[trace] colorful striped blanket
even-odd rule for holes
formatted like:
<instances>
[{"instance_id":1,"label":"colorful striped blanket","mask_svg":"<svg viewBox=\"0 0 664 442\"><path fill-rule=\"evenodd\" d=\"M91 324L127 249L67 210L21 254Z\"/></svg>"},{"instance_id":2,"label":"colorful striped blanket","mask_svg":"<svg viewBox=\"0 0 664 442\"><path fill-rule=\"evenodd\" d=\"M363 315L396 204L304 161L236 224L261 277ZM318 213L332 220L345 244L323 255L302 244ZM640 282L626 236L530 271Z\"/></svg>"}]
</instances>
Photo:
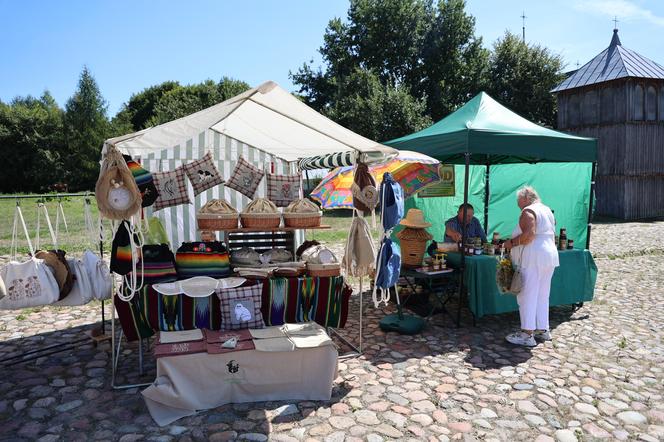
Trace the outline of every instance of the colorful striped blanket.
<instances>
[{"instance_id":1,"label":"colorful striped blanket","mask_svg":"<svg viewBox=\"0 0 664 442\"><path fill-rule=\"evenodd\" d=\"M348 315L348 305L352 290L346 285L343 277L328 277L273 278L266 281L263 285L261 310L266 326L313 321L323 326L337 328L344 328ZM144 287L128 303L116 297L115 306L125 335L129 341L151 336L157 331L171 331L188 330L196 328L216 330L221 329L221 317L220 300L216 294L200 298L194 298L184 295L161 295L149 285Z\"/></svg>"}]
</instances>

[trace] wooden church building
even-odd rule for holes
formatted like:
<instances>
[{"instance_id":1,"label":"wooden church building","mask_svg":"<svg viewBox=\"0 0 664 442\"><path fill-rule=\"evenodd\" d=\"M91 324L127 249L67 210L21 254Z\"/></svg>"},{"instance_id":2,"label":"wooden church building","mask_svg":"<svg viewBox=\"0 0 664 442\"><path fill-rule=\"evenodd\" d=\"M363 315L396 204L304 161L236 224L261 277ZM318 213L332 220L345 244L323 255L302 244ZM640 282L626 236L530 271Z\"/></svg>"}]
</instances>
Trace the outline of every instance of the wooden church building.
<instances>
[{"instance_id":1,"label":"wooden church building","mask_svg":"<svg viewBox=\"0 0 664 442\"><path fill-rule=\"evenodd\" d=\"M558 113L558 130L598 139L598 159L596 175L596 214L614 217L627 220L660 217L664 216L664 67L657 63L621 45L617 29L614 29L610 45L590 61L571 74L551 92L557 93Z\"/></svg>"}]
</instances>

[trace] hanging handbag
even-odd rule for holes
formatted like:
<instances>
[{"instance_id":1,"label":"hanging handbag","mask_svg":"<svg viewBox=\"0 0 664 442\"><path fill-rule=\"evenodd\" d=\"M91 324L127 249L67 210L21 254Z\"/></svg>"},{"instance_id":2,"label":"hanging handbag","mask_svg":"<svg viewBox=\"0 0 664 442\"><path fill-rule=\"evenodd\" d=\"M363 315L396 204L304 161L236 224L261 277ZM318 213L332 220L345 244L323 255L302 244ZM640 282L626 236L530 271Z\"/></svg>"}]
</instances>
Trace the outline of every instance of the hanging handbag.
<instances>
[{"instance_id":1,"label":"hanging handbag","mask_svg":"<svg viewBox=\"0 0 664 442\"><path fill-rule=\"evenodd\" d=\"M178 249L176 255L176 265L178 277L182 279L190 278L196 276L208 276L214 278L222 278L230 275L231 271L228 251L222 243L218 241L204 242L184 242Z\"/></svg>"},{"instance_id":2,"label":"hanging handbag","mask_svg":"<svg viewBox=\"0 0 664 442\"><path fill-rule=\"evenodd\" d=\"M68 265L70 270L74 277L74 282L70 292L64 299L58 301L53 305L62 306L77 306L84 305L91 301L94 297L91 280L82 260L76 259L68 259Z\"/></svg>"},{"instance_id":3,"label":"hanging handbag","mask_svg":"<svg viewBox=\"0 0 664 442\"><path fill-rule=\"evenodd\" d=\"M156 200L158 196L158 192L154 182L152 174L137 162L133 160L131 156L127 155L122 155L135 181L141 195L142 203L142 207L147 207L152 205Z\"/></svg>"},{"instance_id":4,"label":"hanging handbag","mask_svg":"<svg viewBox=\"0 0 664 442\"><path fill-rule=\"evenodd\" d=\"M142 246L141 259L137 267L137 280L142 276L144 284L152 284L177 281L178 275L175 266L175 259L168 245L168 244L148 244Z\"/></svg>"},{"instance_id":5,"label":"hanging handbag","mask_svg":"<svg viewBox=\"0 0 664 442\"><path fill-rule=\"evenodd\" d=\"M101 300L110 299L112 291L112 277L108 266L105 261L101 260L96 254L88 250L83 255L82 262L90 281L92 295L94 299Z\"/></svg>"},{"instance_id":6,"label":"hanging handbag","mask_svg":"<svg viewBox=\"0 0 664 442\"><path fill-rule=\"evenodd\" d=\"M58 249L58 240L57 223L55 233L51 223L47 208L43 203L39 203L37 214L37 230L35 246L36 251L35 257L39 259L43 259L53 272L60 290L59 301L68 296L74 284L74 276L65 257L66 253L65 251ZM41 216L43 212L51 239L53 249L47 250L39 250L40 244Z\"/></svg>"},{"instance_id":7,"label":"hanging handbag","mask_svg":"<svg viewBox=\"0 0 664 442\"><path fill-rule=\"evenodd\" d=\"M513 266L515 267L510 286L510 293L516 295L520 293L523 289L524 283L524 279L521 268L522 266L522 262L523 248L526 246L522 246L520 252L519 261L518 259L519 264Z\"/></svg>"},{"instance_id":8,"label":"hanging handbag","mask_svg":"<svg viewBox=\"0 0 664 442\"><path fill-rule=\"evenodd\" d=\"M118 149L112 146L107 149L103 158L98 179L95 188L95 195L100 213L107 218L115 220L125 220L138 213L141 209L142 201L141 194L134 178L122 155Z\"/></svg>"},{"instance_id":9,"label":"hanging handbag","mask_svg":"<svg viewBox=\"0 0 664 442\"><path fill-rule=\"evenodd\" d=\"M28 307L33 307L51 304L58 300L60 292L59 287L53 274L44 261L35 257L35 252L20 208L17 204L15 212L12 236L11 251L12 260L0 270L0 277L5 283L7 295L0 300L0 309L20 309ZM16 262L17 248L17 237L20 222L26 238L31 256L26 262Z\"/></svg>"}]
</instances>

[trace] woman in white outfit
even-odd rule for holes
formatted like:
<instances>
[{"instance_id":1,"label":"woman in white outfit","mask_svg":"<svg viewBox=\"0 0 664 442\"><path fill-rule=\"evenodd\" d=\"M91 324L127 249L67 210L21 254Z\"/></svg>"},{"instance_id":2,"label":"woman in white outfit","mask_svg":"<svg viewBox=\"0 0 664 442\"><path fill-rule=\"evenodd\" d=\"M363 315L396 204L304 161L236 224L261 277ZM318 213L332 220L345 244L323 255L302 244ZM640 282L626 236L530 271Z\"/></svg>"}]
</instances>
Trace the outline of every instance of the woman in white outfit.
<instances>
[{"instance_id":1,"label":"woman in white outfit","mask_svg":"<svg viewBox=\"0 0 664 442\"><path fill-rule=\"evenodd\" d=\"M555 223L554 216L550 208L544 205L536 191L530 187L524 187L517 191L517 203L522 212L511 239L506 242L505 247L512 250L511 255L516 264L520 267L524 283L521 292L517 297L520 315L521 331L506 336L507 341L514 344L532 347L536 345L536 339L545 340L550 340L549 323L549 297L553 272L559 265L558 251L555 245Z\"/></svg>"}]
</instances>

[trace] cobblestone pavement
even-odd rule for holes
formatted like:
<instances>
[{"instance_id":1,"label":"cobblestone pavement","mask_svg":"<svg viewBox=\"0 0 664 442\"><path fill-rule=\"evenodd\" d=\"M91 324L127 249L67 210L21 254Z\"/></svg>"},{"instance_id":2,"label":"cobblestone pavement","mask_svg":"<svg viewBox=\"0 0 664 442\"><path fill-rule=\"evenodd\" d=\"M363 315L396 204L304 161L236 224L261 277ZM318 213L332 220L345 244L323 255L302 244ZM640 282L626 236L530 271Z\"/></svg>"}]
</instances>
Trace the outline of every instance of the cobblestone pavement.
<instances>
[{"instance_id":1,"label":"cobblestone pavement","mask_svg":"<svg viewBox=\"0 0 664 442\"><path fill-rule=\"evenodd\" d=\"M331 402L273 402L224 406L157 428L148 413L138 389L115 391L110 388L110 355L107 343L95 347L87 343L72 351L58 353L30 362L4 368L0 380L0 440L181 440L269 440L282 441L315 440L337 441L426 440L586 441L602 439L664 441L664 343L662 337L664 302L664 223L597 224L593 232L593 250L599 270L595 301L574 312L568 307L552 309L553 341L530 349L511 347L503 337L519 324L517 314L484 317L472 328L467 316L461 328L452 328L450 320L439 314L423 334L413 337L381 333L377 323L384 313L366 304L365 356L340 362ZM0 360L16 352L81 338L83 331L98 326L99 304L76 308L0 313ZM120 382L136 382L136 345L124 348ZM351 339L357 335L356 315L352 314L345 332ZM155 365L147 363L148 375Z\"/></svg>"}]
</instances>

